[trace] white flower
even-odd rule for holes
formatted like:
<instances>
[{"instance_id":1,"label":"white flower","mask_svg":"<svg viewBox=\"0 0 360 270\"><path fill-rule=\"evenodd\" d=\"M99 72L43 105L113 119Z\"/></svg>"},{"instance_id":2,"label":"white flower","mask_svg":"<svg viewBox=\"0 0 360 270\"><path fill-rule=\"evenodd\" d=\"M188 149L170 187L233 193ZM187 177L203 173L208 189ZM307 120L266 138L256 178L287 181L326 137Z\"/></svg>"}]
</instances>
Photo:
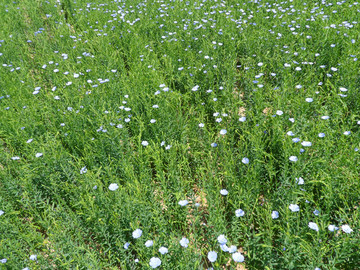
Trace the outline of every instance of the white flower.
<instances>
[{"instance_id":1,"label":"white flower","mask_svg":"<svg viewBox=\"0 0 360 270\"><path fill-rule=\"evenodd\" d=\"M220 132L221 135L225 135L227 132L227 130L226 129L222 129Z\"/></svg>"},{"instance_id":2,"label":"white flower","mask_svg":"<svg viewBox=\"0 0 360 270\"><path fill-rule=\"evenodd\" d=\"M229 247L228 250L229 253L233 253L237 251L237 247L234 245L233 245Z\"/></svg>"},{"instance_id":3,"label":"white flower","mask_svg":"<svg viewBox=\"0 0 360 270\"><path fill-rule=\"evenodd\" d=\"M240 117L239 120L241 122L245 122L246 121L246 117Z\"/></svg>"},{"instance_id":4,"label":"white flower","mask_svg":"<svg viewBox=\"0 0 360 270\"><path fill-rule=\"evenodd\" d=\"M237 209L235 212L236 217L241 217L245 215L245 212L241 209Z\"/></svg>"},{"instance_id":5,"label":"white flower","mask_svg":"<svg viewBox=\"0 0 360 270\"><path fill-rule=\"evenodd\" d=\"M37 255L30 255L30 258L28 259L35 261L37 260Z\"/></svg>"},{"instance_id":6,"label":"white flower","mask_svg":"<svg viewBox=\"0 0 360 270\"><path fill-rule=\"evenodd\" d=\"M248 164L249 163L249 159L246 157L245 156L242 160L243 165L244 164Z\"/></svg>"},{"instance_id":7,"label":"white flower","mask_svg":"<svg viewBox=\"0 0 360 270\"><path fill-rule=\"evenodd\" d=\"M348 91L346 88L342 87L339 88L340 91L344 92Z\"/></svg>"},{"instance_id":8,"label":"white flower","mask_svg":"<svg viewBox=\"0 0 360 270\"><path fill-rule=\"evenodd\" d=\"M167 253L168 253L168 249L167 248L162 246L162 247L159 248L159 252L163 255Z\"/></svg>"},{"instance_id":9,"label":"white flower","mask_svg":"<svg viewBox=\"0 0 360 270\"><path fill-rule=\"evenodd\" d=\"M235 262L242 262L244 261L244 257L241 253L237 252L233 254L232 253L232 257Z\"/></svg>"},{"instance_id":10,"label":"white flower","mask_svg":"<svg viewBox=\"0 0 360 270\"><path fill-rule=\"evenodd\" d=\"M293 124L295 121L295 119L293 118L289 118L289 122L290 120Z\"/></svg>"},{"instance_id":11,"label":"white flower","mask_svg":"<svg viewBox=\"0 0 360 270\"><path fill-rule=\"evenodd\" d=\"M342 134L346 135L350 135L352 133L350 131L346 131Z\"/></svg>"},{"instance_id":12,"label":"white flower","mask_svg":"<svg viewBox=\"0 0 360 270\"><path fill-rule=\"evenodd\" d=\"M278 211L272 211L271 217L274 219L275 219L279 218L279 214Z\"/></svg>"},{"instance_id":13,"label":"white flower","mask_svg":"<svg viewBox=\"0 0 360 270\"><path fill-rule=\"evenodd\" d=\"M148 240L145 242L145 246L148 247L154 246L153 245L153 241L152 240Z\"/></svg>"},{"instance_id":14,"label":"white flower","mask_svg":"<svg viewBox=\"0 0 360 270\"><path fill-rule=\"evenodd\" d=\"M313 102L313 99L311 98L307 98L305 99L307 103L308 101L309 103Z\"/></svg>"},{"instance_id":15,"label":"white flower","mask_svg":"<svg viewBox=\"0 0 360 270\"><path fill-rule=\"evenodd\" d=\"M219 236L218 237L217 239L220 245L223 245L227 243L227 240L223 234Z\"/></svg>"},{"instance_id":16,"label":"white flower","mask_svg":"<svg viewBox=\"0 0 360 270\"><path fill-rule=\"evenodd\" d=\"M38 153L34 156L36 156L36 158L38 158L44 155L42 153Z\"/></svg>"},{"instance_id":17,"label":"white flower","mask_svg":"<svg viewBox=\"0 0 360 270\"><path fill-rule=\"evenodd\" d=\"M1 210L0 211L0 216L4 214L5 212Z\"/></svg>"},{"instance_id":18,"label":"white flower","mask_svg":"<svg viewBox=\"0 0 360 270\"><path fill-rule=\"evenodd\" d=\"M142 144L144 146L148 146L150 144L146 141L142 141L141 145Z\"/></svg>"},{"instance_id":19,"label":"white flower","mask_svg":"<svg viewBox=\"0 0 360 270\"><path fill-rule=\"evenodd\" d=\"M334 232L334 231L340 229L334 225L329 225L328 228L329 231Z\"/></svg>"},{"instance_id":20,"label":"white flower","mask_svg":"<svg viewBox=\"0 0 360 270\"><path fill-rule=\"evenodd\" d=\"M30 143L34 140L32 139L30 139L26 141L26 143Z\"/></svg>"},{"instance_id":21,"label":"white flower","mask_svg":"<svg viewBox=\"0 0 360 270\"><path fill-rule=\"evenodd\" d=\"M155 119L151 119L150 122L151 123L155 123L157 121Z\"/></svg>"},{"instance_id":22,"label":"white flower","mask_svg":"<svg viewBox=\"0 0 360 270\"><path fill-rule=\"evenodd\" d=\"M81 167L80 174L83 174L87 172L87 169L85 165L82 169Z\"/></svg>"},{"instance_id":23,"label":"white flower","mask_svg":"<svg viewBox=\"0 0 360 270\"><path fill-rule=\"evenodd\" d=\"M286 135L290 136L294 136L295 134L291 131L290 131L286 133L288 134Z\"/></svg>"},{"instance_id":24,"label":"white flower","mask_svg":"<svg viewBox=\"0 0 360 270\"><path fill-rule=\"evenodd\" d=\"M198 126L201 128L205 127L204 126L203 122L202 124L201 122Z\"/></svg>"},{"instance_id":25,"label":"white flower","mask_svg":"<svg viewBox=\"0 0 360 270\"><path fill-rule=\"evenodd\" d=\"M228 195L228 191L226 189L222 189L220 192L220 194L224 196Z\"/></svg>"},{"instance_id":26,"label":"white flower","mask_svg":"<svg viewBox=\"0 0 360 270\"><path fill-rule=\"evenodd\" d=\"M295 143L299 142L301 140L298 138L294 138L291 140Z\"/></svg>"},{"instance_id":27,"label":"white flower","mask_svg":"<svg viewBox=\"0 0 360 270\"><path fill-rule=\"evenodd\" d=\"M132 234L133 238L137 239L141 237L142 233L142 230L141 229L137 229L135 230L134 230Z\"/></svg>"},{"instance_id":28,"label":"white flower","mask_svg":"<svg viewBox=\"0 0 360 270\"><path fill-rule=\"evenodd\" d=\"M298 205L294 204L290 204L289 209L293 212L298 212L300 209Z\"/></svg>"},{"instance_id":29,"label":"white flower","mask_svg":"<svg viewBox=\"0 0 360 270\"><path fill-rule=\"evenodd\" d=\"M186 200L180 200L178 204L181 206L186 206L188 203L188 201Z\"/></svg>"},{"instance_id":30,"label":"white flower","mask_svg":"<svg viewBox=\"0 0 360 270\"><path fill-rule=\"evenodd\" d=\"M118 189L120 187L115 183L113 183L109 185L109 190L114 191Z\"/></svg>"},{"instance_id":31,"label":"white flower","mask_svg":"<svg viewBox=\"0 0 360 270\"><path fill-rule=\"evenodd\" d=\"M319 132L318 137L322 138L325 137L325 133L320 133Z\"/></svg>"},{"instance_id":32,"label":"white flower","mask_svg":"<svg viewBox=\"0 0 360 270\"><path fill-rule=\"evenodd\" d=\"M153 269L159 267L161 265L161 261L160 259L156 257L152 257L150 260L149 264Z\"/></svg>"},{"instance_id":33,"label":"white flower","mask_svg":"<svg viewBox=\"0 0 360 270\"><path fill-rule=\"evenodd\" d=\"M353 231L350 227L349 225L342 225L341 227L342 231L349 234Z\"/></svg>"},{"instance_id":34,"label":"white flower","mask_svg":"<svg viewBox=\"0 0 360 270\"><path fill-rule=\"evenodd\" d=\"M295 156L290 156L289 159L290 161L294 162L298 161L298 158Z\"/></svg>"},{"instance_id":35,"label":"white flower","mask_svg":"<svg viewBox=\"0 0 360 270\"><path fill-rule=\"evenodd\" d=\"M187 248L189 243L189 240L187 238L183 237L180 241L181 242L179 242L182 247Z\"/></svg>"},{"instance_id":36,"label":"white flower","mask_svg":"<svg viewBox=\"0 0 360 270\"><path fill-rule=\"evenodd\" d=\"M278 111L277 109L276 114L280 116L281 115L283 115L283 111L279 110Z\"/></svg>"},{"instance_id":37,"label":"white flower","mask_svg":"<svg viewBox=\"0 0 360 270\"><path fill-rule=\"evenodd\" d=\"M300 144L305 147L309 147L312 146L312 143L308 141L304 141Z\"/></svg>"},{"instance_id":38,"label":"white flower","mask_svg":"<svg viewBox=\"0 0 360 270\"><path fill-rule=\"evenodd\" d=\"M228 252L229 250L228 246L225 244L220 244L220 247L223 252Z\"/></svg>"},{"instance_id":39,"label":"white flower","mask_svg":"<svg viewBox=\"0 0 360 270\"><path fill-rule=\"evenodd\" d=\"M316 209L313 211L313 213L316 217L317 216L320 214L320 211Z\"/></svg>"},{"instance_id":40,"label":"white flower","mask_svg":"<svg viewBox=\"0 0 360 270\"><path fill-rule=\"evenodd\" d=\"M321 119L326 120L330 118L329 116L322 116Z\"/></svg>"},{"instance_id":41,"label":"white flower","mask_svg":"<svg viewBox=\"0 0 360 270\"><path fill-rule=\"evenodd\" d=\"M2 259L1 258L0 262L4 264L8 261L7 260L6 258Z\"/></svg>"},{"instance_id":42,"label":"white flower","mask_svg":"<svg viewBox=\"0 0 360 270\"><path fill-rule=\"evenodd\" d=\"M192 90L193 91L197 91L199 89L199 85L197 85L193 87Z\"/></svg>"},{"instance_id":43,"label":"white flower","mask_svg":"<svg viewBox=\"0 0 360 270\"><path fill-rule=\"evenodd\" d=\"M313 222L309 222L308 227L313 230L318 231L319 231L318 225L317 224Z\"/></svg>"},{"instance_id":44,"label":"white flower","mask_svg":"<svg viewBox=\"0 0 360 270\"><path fill-rule=\"evenodd\" d=\"M301 177L297 178L296 179L296 183L299 185L303 185L304 183L304 179Z\"/></svg>"},{"instance_id":45,"label":"white flower","mask_svg":"<svg viewBox=\"0 0 360 270\"><path fill-rule=\"evenodd\" d=\"M217 259L217 252L213 251L209 251L211 252L208 252L208 256L207 256L210 262L215 262Z\"/></svg>"},{"instance_id":46,"label":"white flower","mask_svg":"<svg viewBox=\"0 0 360 270\"><path fill-rule=\"evenodd\" d=\"M14 160L20 160L20 157L16 156L15 156L10 159Z\"/></svg>"},{"instance_id":47,"label":"white flower","mask_svg":"<svg viewBox=\"0 0 360 270\"><path fill-rule=\"evenodd\" d=\"M217 148L217 143L211 143L211 146L215 148L216 146Z\"/></svg>"}]
</instances>

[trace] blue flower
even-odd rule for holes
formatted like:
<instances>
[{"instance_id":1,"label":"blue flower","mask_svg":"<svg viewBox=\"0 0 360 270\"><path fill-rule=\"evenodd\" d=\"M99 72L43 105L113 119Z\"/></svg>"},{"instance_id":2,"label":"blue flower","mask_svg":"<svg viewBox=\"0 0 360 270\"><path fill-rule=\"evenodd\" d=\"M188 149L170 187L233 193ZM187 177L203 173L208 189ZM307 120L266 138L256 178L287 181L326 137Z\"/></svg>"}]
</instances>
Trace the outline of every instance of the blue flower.
<instances>
[{"instance_id":1,"label":"blue flower","mask_svg":"<svg viewBox=\"0 0 360 270\"><path fill-rule=\"evenodd\" d=\"M189 240L187 238L183 237L180 241L181 242L179 242L182 247L187 248L189 243Z\"/></svg>"},{"instance_id":2,"label":"blue flower","mask_svg":"<svg viewBox=\"0 0 360 270\"><path fill-rule=\"evenodd\" d=\"M161 260L157 257L152 257L150 260L149 264L153 269L159 267L161 264Z\"/></svg>"},{"instance_id":3,"label":"blue flower","mask_svg":"<svg viewBox=\"0 0 360 270\"><path fill-rule=\"evenodd\" d=\"M142 230L140 229L135 229L137 230L133 231L132 235L134 239L135 238L136 239L141 237L142 233Z\"/></svg>"},{"instance_id":4,"label":"blue flower","mask_svg":"<svg viewBox=\"0 0 360 270\"><path fill-rule=\"evenodd\" d=\"M244 260L244 256L239 252L235 252L237 253L233 253L232 256L233 260L236 262L243 262Z\"/></svg>"},{"instance_id":5,"label":"blue flower","mask_svg":"<svg viewBox=\"0 0 360 270\"><path fill-rule=\"evenodd\" d=\"M208 258L210 262L215 262L217 259L217 252L213 251L209 251L211 252L208 252Z\"/></svg>"}]
</instances>

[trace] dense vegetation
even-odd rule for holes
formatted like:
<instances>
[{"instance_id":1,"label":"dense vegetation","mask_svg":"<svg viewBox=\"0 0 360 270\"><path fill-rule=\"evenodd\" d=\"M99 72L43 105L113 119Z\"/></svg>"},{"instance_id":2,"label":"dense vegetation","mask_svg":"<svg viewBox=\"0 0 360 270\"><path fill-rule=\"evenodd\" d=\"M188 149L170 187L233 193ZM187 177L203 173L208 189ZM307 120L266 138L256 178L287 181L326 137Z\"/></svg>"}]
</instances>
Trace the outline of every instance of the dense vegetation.
<instances>
[{"instance_id":1,"label":"dense vegetation","mask_svg":"<svg viewBox=\"0 0 360 270\"><path fill-rule=\"evenodd\" d=\"M21 0L15 1L1 0L0 8L0 269L11 269L204 269L360 269L360 170L359 166L360 86L359 74L360 4L352 1L292 1L268 0L236 1L204 0L200 1L80 0Z\"/></svg>"}]
</instances>

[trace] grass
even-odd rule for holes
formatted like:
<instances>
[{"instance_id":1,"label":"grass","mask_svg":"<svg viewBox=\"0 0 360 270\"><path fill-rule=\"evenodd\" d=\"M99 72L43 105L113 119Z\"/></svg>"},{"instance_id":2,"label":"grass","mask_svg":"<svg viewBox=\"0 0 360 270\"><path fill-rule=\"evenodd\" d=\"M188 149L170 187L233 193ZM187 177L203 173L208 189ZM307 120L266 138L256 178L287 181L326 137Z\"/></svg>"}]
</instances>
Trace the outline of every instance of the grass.
<instances>
[{"instance_id":1,"label":"grass","mask_svg":"<svg viewBox=\"0 0 360 270\"><path fill-rule=\"evenodd\" d=\"M0 33L0 208L0 269L151 269L150 259L156 257L161 259L160 269L351 269L359 269L360 220L359 137L360 110L358 49L359 37L359 5L351 1L335 2L273 1L109 1L14 1L3 0L0 5L1 26ZM221 234L245 259L239 263L218 241ZM212 262L208 257L209 251L217 251L217 260ZM179 242L184 237L189 240L188 247L182 247ZM136 229L143 230L140 239L132 236ZM294 212L288 207L297 204L301 211ZM159 254L162 246L168 248L168 254ZM118 189L110 191L109 184L118 184ZM309 228L310 221L316 223L318 230ZM244 215L237 217L236 209L244 210ZM153 240L153 246L145 247L146 240ZM328 225L335 225L338 230L330 231ZM296 163L289 160L290 156L297 156ZM303 146L304 141L311 142L311 146ZM187 199L187 206L178 204ZM224 188L229 194L220 195ZM298 184L300 176L305 184Z\"/></svg>"}]
</instances>

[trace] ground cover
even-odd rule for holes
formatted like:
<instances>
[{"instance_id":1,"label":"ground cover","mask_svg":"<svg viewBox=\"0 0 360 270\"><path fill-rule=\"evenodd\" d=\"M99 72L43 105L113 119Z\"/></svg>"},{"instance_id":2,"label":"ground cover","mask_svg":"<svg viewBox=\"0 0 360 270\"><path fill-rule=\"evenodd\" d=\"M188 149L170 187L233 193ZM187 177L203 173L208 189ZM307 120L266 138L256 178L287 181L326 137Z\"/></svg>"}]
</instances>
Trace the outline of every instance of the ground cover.
<instances>
[{"instance_id":1,"label":"ground cover","mask_svg":"<svg viewBox=\"0 0 360 270\"><path fill-rule=\"evenodd\" d=\"M360 269L360 226L359 127L360 123L359 38L360 3L351 1L178 1L104 1L64 0L14 1L2 0L0 7L0 269L331 269Z\"/></svg>"}]
</instances>

